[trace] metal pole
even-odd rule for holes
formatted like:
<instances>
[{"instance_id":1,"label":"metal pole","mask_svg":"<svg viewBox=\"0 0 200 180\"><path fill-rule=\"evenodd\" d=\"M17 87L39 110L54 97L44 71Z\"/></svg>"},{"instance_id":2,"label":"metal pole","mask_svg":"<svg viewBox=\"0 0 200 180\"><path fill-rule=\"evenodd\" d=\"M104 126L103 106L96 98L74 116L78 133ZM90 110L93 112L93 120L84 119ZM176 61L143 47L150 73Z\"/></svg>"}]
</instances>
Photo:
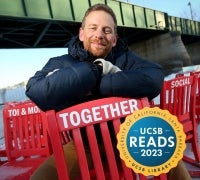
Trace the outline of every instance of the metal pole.
<instances>
[{"instance_id":1,"label":"metal pole","mask_svg":"<svg viewBox=\"0 0 200 180\"><path fill-rule=\"evenodd\" d=\"M193 20L193 16L191 4L189 1L188 5L190 8L191 19Z\"/></svg>"}]
</instances>

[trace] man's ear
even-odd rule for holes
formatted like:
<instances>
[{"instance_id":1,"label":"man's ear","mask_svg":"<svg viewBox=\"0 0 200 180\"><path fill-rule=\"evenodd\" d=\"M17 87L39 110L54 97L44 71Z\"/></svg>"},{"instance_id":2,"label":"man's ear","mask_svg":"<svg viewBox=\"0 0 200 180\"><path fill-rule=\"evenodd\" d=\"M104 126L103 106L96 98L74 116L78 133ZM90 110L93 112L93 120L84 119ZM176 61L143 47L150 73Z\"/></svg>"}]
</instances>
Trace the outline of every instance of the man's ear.
<instances>
[{"instance_id":1,"label":"man's ear","mask_svg":"<svg viewBox=\"0 0 200 180\"><path fill-rule=\"evenodd\" d=\"M79 32L79 40L83 42L84 38L83 30L82 27L80 27Z\"/></svg>"},{"instance_id":2,"label":"man's ear","mask_svg":"<svg viewBox=\"0 0 200 180\"><path fill-rule=\"evenodd\" d=\"M112 47L115 47L117 43L118 35L116 34L113 40Z\"/></svg>"}]
</instances>

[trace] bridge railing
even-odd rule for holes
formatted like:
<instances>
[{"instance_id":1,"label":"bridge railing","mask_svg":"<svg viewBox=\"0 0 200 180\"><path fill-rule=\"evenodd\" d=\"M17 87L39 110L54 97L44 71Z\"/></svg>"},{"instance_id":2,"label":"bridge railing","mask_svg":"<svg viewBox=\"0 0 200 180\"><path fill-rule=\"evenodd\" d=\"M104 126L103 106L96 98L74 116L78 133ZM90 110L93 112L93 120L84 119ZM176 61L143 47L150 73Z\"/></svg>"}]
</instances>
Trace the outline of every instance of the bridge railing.
<instances>
[{"instance_id":1,"label":"bridge railing","mask_svg":"<svg viewBox=\"0 0 200 180\"><path fill-rule=\"evenodd\" d=\"M10 1L4 0L0 0L0 16L5 16L12 17L36 19L53 20L76 22L81 22L85 12L91 5L98 3L103 3L109 5L113 9L116 14L119 26L123 26L127 27L136 28L155 29L171 31L179 31L184 34L192 35L196 35L200 36L200 22L176 17L169 16L167 13L143 7L128 3L115 0L82 0L80 5L78 6L80 0L42 0L38 1L32 0L18 0L12 1L12 6ZM37 11L34 10L37 9Z\"/></svg>"}]
</instances>

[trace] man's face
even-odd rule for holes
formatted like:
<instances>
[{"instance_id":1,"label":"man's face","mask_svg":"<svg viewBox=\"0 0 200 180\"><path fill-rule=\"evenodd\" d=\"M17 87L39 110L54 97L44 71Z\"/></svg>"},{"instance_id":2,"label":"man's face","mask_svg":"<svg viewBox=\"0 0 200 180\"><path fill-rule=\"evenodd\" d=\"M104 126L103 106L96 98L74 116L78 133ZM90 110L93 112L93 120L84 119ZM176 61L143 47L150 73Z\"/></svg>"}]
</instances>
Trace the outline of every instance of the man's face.
<instances>
[{"instance_id":1,"label":"man's face","mask_svg":"<svg viewBox=\"0 0 200 180\"><path fill-rule=\"evenodd\" d=\"M91 54L97 57L104 58L106 57L111 50L116 44L117 40L117 36L114 30L115 25L111 15L103 11L92 11L86 18L84 27L80 28L79 34L79 38L83 43L84 49L88 50Z\"/></svg>"}]
</instances>

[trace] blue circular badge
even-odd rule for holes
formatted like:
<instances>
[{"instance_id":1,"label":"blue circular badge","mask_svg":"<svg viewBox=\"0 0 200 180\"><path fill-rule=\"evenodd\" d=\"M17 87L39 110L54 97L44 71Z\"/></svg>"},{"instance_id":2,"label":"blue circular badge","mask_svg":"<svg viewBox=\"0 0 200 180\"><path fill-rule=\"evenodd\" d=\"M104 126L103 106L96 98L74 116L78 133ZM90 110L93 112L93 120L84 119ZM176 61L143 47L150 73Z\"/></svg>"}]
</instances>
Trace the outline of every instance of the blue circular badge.
<instances>
[{"instance_id":1,"label":"blue circular badge","mask_svg":"<svg viewBox=\"0 0 200 180\"><path fill-rule=\"evenodd\" d=\"M128 150L131 156L138 162L146 166L156 166L162 164L172 156L174 152L176 145L176 136L174 131L172 127L165 121L160 118L149 116L151 117L146 117L141 119L138 121L133 125L131 127L128 133L127 132L127 137L126 142Z\"/></svg>"},{"instance_id":2,"label":"blue circular badge","mask_svg":"<svg viewBox=\"0 0 200 180\"><path fill-rule=\"evenodd\" d=\"M118 142L117 147L120 153L120 157L124 160L126 165L131 168L137 173L141 173L147 176L152 175L157 176L162 173L166 173L172 168L176 166L179 160L183 158L183 153L186 147L185 142L186 137L181 123L179 123L177 117L171 114L166 110L162 110L157 107L153 108L145 108L141 110L134 111L131 115L127 116L124 122L121 124L119 133L117 135Z\"/></svg>"}]
</instances>

